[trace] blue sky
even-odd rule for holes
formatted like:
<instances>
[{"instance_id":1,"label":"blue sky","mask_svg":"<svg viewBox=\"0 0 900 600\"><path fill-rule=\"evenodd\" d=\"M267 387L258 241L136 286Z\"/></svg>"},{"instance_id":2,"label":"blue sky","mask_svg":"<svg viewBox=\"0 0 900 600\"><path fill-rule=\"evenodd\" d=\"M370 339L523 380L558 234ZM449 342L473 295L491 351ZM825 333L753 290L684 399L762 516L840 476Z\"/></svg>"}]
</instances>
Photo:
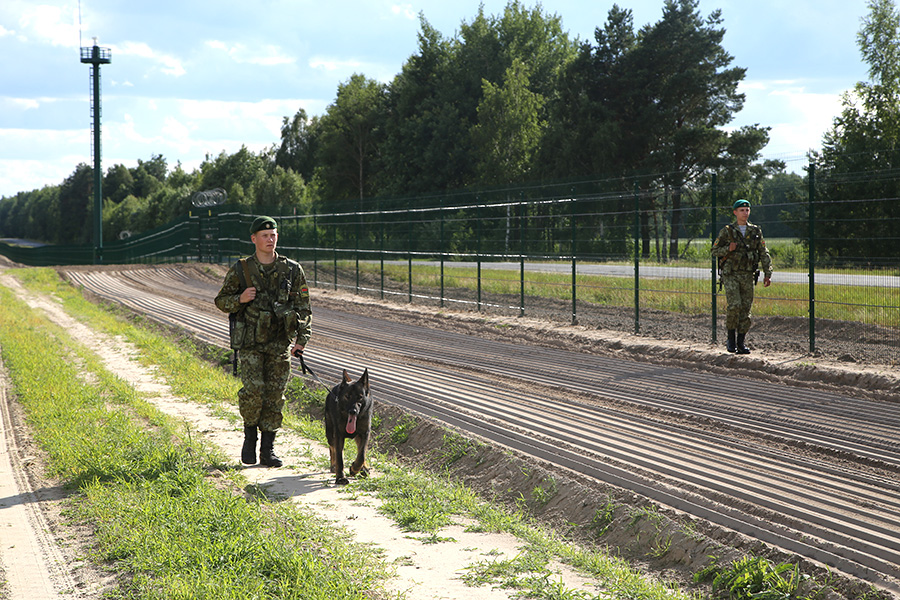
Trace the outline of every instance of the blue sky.
<instances>
[{"instance_id":1,"label":"blue sky","mask_svg":"<svg viewBox=\"0 0 900 600\"><path fill-rule=\"evenodd\" d=\"M243 145L256 152L279 142L282 119L304 108L309 115L323 114L340 84L356 73L388 83L417 48L420 13L447 38L456 34L462 21L471 22L482 4L487 14L501 14L507 0L333 0L329 2L301 0L154 0L3 0L0 4L0 152L0 197L61 182L81 163L92 164L89 66L80 63L79 46L93 46L93 37L112 52L112 64L101 66L103 171L118 163L131 167L160 153L172 169L178 161L190 172L208 156L235 152ZM764 157L785 159L793 170L800 170L807 150L820 148L822 136L840 111L841 94L868 77L855 40L868 5L862 0L700 0L699 8L704 17L721 8L726 34L723 44L738 66L748 69L742 88L748 99L732 125L758 124L773 128ZM612 0L557 0L540 3L545 13L558 15L572 38L592 40L595 27L604 25ZM619 0L618 5L632 10L636 27L660 20L664 0Z\"/></svg>"}]
</instances>

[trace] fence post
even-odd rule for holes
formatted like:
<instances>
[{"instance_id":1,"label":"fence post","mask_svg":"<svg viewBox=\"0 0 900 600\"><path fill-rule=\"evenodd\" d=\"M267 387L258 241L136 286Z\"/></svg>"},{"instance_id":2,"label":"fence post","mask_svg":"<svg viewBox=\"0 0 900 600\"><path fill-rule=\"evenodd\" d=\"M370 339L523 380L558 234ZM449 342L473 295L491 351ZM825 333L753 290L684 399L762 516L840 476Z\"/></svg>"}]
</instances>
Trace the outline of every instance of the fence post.
<instances>
[{"instance_id":1,"label":"fence post","mask_svg":"<svg viewBox=\"0 0 900 600\"><path fill-rule=\"evenodd\" d=\"M815 353L815 267L816 255L815 248L816 244L815 235L815 165L811 161L809 166L808 219L808 233L809 237L808 252L809 290L809 345L810 353Z\"/></svg>"},{"instance_id":2,"label":"fence post","mask_svg":"<svg viewBox=\"0 0 900 600\"><path fill-rule=\"evenodd\" d=\"M711 255L711 312L712 316L711 331L711 339L713 344L717 343L717 280L718 262L717 257ZM712 177L711 204L710 223L711 239L711 243L715 243L717 234L716 230L717 204L717 174L713 173Z\"/></svg>"},{"instance_id":3,"label":"fence post","mask_svg":"<svg viewBox=\"0 0 900 600\"><path fill-rule=\"evenodd\" d=\"M519 316L524 318L525 312L525 220L526 210L524 201L520 191L520 221L519 225L520 233L520 308Z\"/></svg>"},{"instance_id":4,"label":"fence post","mask_svg":"<svg viewBox=\"0 0 900 600\"><path fill-rule=\"evenodd\" d=\"M639 334L640 328L639 314L640 300L639 268L640 260L640 217L639 184L635 180L634 187L634 325L634 332Z\"/></svg>"},{"instance_id":5,"label":"fence post","mask_svg":"<svg viewBox=\"0 0 900 600\"><path fill-rule=\"evenodd\" d=\"M380 208L377 213L380 222L379 233L379 244L380 252L379 250L380 266L380 299L384 300L384 282L385 278L384 263L384 251L385 217Z\"/></svg>"},{"instance_id":6,"label":"fence post","mask_svg":"<svg viewBox=\"0 0 900 600\"><path fill-rule=\"evenodd\" d=\"M408 262L408 303L412 304L412 242L412 226L411 199L407 203L407 221L408 225L407 238Z\"/></svg>"},{"instance_id":7,"label":"fence post","mask_svg":"<svg viewBox=\"0 0 900 600\"><path fill-rule=\"evenodd\" d=\"M356 217L355 238L355 261L356 281L355 286L356 294L359 295L360 291L360 232L362 217L362 208L361 205Z\"/></svg>"},{"instance_id":8,"label":"fence post","mask_svg":"<svg viewBox=\"0 0 900 600\"><path fill-rule=\"evenodd\" d=\"M576 206L575 193L574 188L572 190L570 223L571 227L571 244L572 266L571 272L572 280L572 325L577 325L577 249Z\"/></svg>"},{"instance_id":9,"label":"fence post","mask_svg":"<svg viewBox=\"0 0 900 600\"><path fill-rule=\"evenodd\" d=\"M317 219L317 216L314 212L313 217L313 255L314 285L318 287L318 259L319 239Z\"/></svg>"},{"instance_id":10,"label":"fence post","mask_svg":"<svg viewBox=\"0 0 900 600\"><path fill-rule=\"evenodd\" d=\"M337 221L333 225L333 246L332 251L333 257L333 262L334 280L333 284L334 290L338 290L338 277L337 240Z\"/></svg>"},{"instance_id":11,"label":"fence post","mask_svg":"<svg viewBox=\"0 0 900 600\"><path fill-rule=\"evenodd\" d=\"M439 203L440 235L439 243L440 259L440 300L439 304L442 309L444 307L445 287L444 270L444 236L445 220L443 207L444 203L444 199L442 195Z\"/></svg>"},{"instance_id":12,"label":"fence post","mask_svg":"<svg viewBox=\"0 0 900 600\"><path fill-rule=\"evenodd\" d=\"M483 212L480 203L480 198L476 196L475 210L476 219L477 241L476 250L477 272L476 276L477 280L477 303L478 311L481 312L482 308L482 224Z\"/></svg>"}]
</instances>

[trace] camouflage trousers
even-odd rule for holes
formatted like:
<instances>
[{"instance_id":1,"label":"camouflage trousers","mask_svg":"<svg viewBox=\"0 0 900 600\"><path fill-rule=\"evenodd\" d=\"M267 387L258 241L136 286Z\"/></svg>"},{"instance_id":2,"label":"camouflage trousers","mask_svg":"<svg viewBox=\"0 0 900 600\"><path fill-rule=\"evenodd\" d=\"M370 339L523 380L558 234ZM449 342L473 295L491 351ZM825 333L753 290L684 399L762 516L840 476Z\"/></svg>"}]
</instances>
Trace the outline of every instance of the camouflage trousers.
<instances>
[{"instance_id":1,"label":"camouflage trousers","mask_svg":"<svg viewBox=\"0 0 900 600\"><path fill-rule=\"evenodd\" d=\"M283 416L282 411L285 401L284 393L290 374L290 359L287 349L281 354L265 353L242 349L239 353L239 370L243 387L238 392L239 410L246 427L258 426L261 431L276 431L281 427Z\"/></svg>"},{"instance_id":2,"label":"camouflage trousers","mask_svg":"<svg viewBox=\"0 0 900 600\"><path fill-rule=\"evenodd\" d=\"M752 272L741 271L722 276L723 285L726 295L727 306L726 319L726 329L735 329L739 333L747 333L751 326L751 309L754 297L754 276Z\"/></svg>"}]
</instances>

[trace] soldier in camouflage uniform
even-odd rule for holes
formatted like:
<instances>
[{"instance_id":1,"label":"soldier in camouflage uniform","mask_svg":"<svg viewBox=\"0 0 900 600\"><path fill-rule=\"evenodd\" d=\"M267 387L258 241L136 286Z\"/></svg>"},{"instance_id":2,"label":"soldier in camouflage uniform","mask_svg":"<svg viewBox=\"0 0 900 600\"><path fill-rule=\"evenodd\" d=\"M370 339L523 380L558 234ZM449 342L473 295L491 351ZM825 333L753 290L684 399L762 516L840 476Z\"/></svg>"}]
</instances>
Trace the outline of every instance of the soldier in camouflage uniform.
<instances>
[{"instance_id":1,"label":"soldier in camouflage uniform","mask_svg":"<svg viewBox=\"0 0 900 600\"><path fill-rule=\"evenodd\" d=\"M244 424L244 441L241 456L242 463L256 464L257 428L261 433L259 462L265 466L278 467L283 464L273 451L275 433L281 426L285 390L290 374L290 348L293 355L300 356L311 335L311 315L309 294L304 271L298 263L277 254L277 225L274 219L263 216L255 219L250 227L251 240L256 248L255 253L232 266L226 275L221 289L215 299L216 306L225 313L238 313L233 330L239 339L234 347L239 347L238 366L243 386L238 393L239 408Z\"/></svg>"},{"instance_id":2,"label":"soldier in camouflage uniform","mask_svg":"<svg viewBox=\"0 0 900 600\"><path fill-rule=\"evenodd\" d=\"M754 296L754 287L758 279L760 266L764 274L764 286L768 287L771 282L772 268L770 256L766 247L761 228L749 222L750 202L744 199L739 199L732 205L736 221L722 229L712 247L711 254L719 259L719 271L722 285L725 289L727 305L726 327L728 331L727 349L730 353L747 354L751 351L745 344L745 337L751 325L750 313Z\"/></svg>"}]
</instances>

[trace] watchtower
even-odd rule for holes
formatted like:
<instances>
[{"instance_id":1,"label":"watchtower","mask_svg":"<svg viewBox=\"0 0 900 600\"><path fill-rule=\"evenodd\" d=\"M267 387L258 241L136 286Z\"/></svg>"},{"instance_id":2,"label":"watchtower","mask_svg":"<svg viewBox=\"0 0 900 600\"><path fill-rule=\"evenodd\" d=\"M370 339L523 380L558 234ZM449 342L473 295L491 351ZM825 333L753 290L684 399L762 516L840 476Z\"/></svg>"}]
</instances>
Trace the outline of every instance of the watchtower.
<instances>
[{"instance_id":1,"label":"watchtower","mask_svg":"<svg viewBox=\"0 0 900 600\"><path fill-rule=\"evenodd\" d=\"M100 64L111 64L111 49L98 47L97 37L93 37L94 45L90 47L81 47L81 63L92 64L90 80L92 90L91 103L92 126L93 142L92 148L93 170L94 222L94 260L95 264L102 262L102 181L101 158L101 112L100 89Z\"/></svg>"}]
</instances>

